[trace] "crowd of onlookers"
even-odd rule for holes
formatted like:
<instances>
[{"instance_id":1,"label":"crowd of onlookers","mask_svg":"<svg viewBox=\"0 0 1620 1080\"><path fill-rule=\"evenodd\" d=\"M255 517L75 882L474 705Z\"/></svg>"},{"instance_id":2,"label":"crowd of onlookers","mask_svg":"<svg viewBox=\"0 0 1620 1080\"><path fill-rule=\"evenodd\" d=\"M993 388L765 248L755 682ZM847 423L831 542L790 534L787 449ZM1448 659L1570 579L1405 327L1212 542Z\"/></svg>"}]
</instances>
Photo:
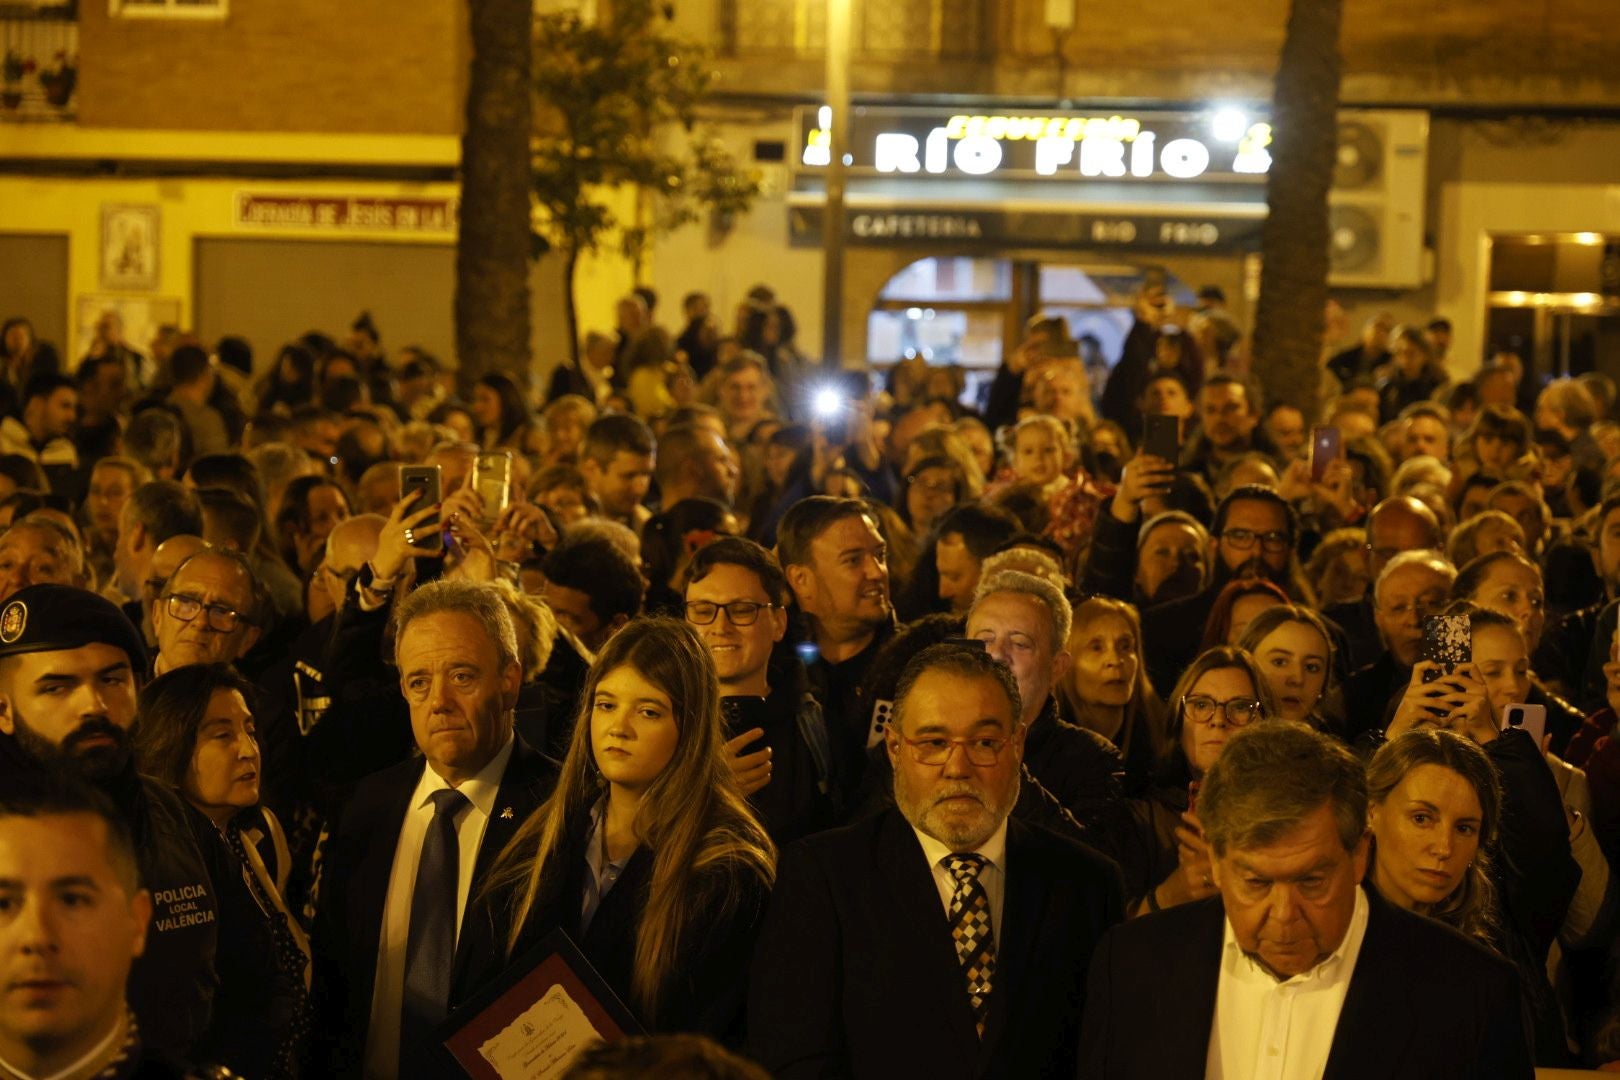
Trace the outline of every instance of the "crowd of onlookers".
<instances>
[{"instance_id":1,"label":"crowd of onlookers","mask_svg":"<svg viewBox=\"0 0 1620 1080\"><path fill-rule=\"evenodd\" d=\"M207 344L172 327L137 346L109 313L75 365L13 318L0 331L0 981L0 1075L126 1075L140 1063L220 1063L245 1076L456 1076L443 1034L565 932L650 1041L619 1042L580 1059L571 1075L760 1075L701 1034L780 1076L1246 1076L1279 1052L1291 1074L1521 1076L1530 1066L1620 1061L1620 957L1611 866L1620 855L1620 409L1608 375L1548 378L1508 351L1462 372L1444 319L1402 328L1380 314L1345 348L1341 311L1328 306L1316 402L1269 401L1247 370L1246 338L1215 287L1184 311L1149 277L1118 359L1099 365L1058 317L1035 317L972 402L961 371L910 356L884 372L826 371L795 348L792 313L761 285L723 323L696 292L667 326L652 290L639 289L542 380L490 371L468 381L422 349L392 346L363 314L341 339L313 331L267 355L238 337Z\"/></svg>"}]
</instances>

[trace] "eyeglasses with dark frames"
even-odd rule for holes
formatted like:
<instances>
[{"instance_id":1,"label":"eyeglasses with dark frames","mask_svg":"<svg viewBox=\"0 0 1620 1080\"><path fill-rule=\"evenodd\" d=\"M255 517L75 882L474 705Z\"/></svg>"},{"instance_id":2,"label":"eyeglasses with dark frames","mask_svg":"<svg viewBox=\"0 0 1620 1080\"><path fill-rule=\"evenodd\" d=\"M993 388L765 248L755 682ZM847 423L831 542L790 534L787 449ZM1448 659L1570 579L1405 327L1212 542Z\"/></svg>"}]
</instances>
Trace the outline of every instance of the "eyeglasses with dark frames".
<instances>
[{"instance_id":1,"label":"eyeglasses with dark frames","mask_svg":"<svg viewBox=\"0 0 1620 1080\"><path fill-rule=\"evenodd\" d=\"M168 614L183 622L191 622L201 613L206 612L206 624L212 629L222 633L232 632L242 624L252 625L251 621L235 609L222 604L209 604L196 597L185 594L170 594L165 598Z\"/></svg>"},{"instance_id":2,"label":"eyeglasses with dark frames","mask_svg":"<svg viewBox=\"0 0 1620 1080\"><path fill-rule=\"evenodd\" d=\"M739 627L751 626L756 623L762 610L775 609L780 605L750 601L735 601L724 604L705 601L690 601L685 604L685 613L687 621L695 625L711 625L723 610L730 624Z\"/></svg>"}]
</instances>

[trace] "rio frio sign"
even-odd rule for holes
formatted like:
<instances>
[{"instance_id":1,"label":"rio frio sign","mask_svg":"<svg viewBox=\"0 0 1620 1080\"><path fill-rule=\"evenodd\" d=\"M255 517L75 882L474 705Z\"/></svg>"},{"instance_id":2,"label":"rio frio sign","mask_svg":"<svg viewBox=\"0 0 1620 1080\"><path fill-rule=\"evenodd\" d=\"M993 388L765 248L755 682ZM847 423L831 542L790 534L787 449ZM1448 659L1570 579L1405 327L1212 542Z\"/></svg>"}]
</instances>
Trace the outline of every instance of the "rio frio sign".
<instances>
[{"instance_id":1,"label":"rio frio sign","mask_svg":"<svg viewBox=\"0 0 1620 1080\"><path fill-rule=\"evenodd\" d=\"M920 108L857 107L852 111L846 166L853 175L1022 179L1076 179L1129 182L1221 181L1262 184L1271 164L1272 129L1268 121L1233 107L1196 111L966 113ZM800 109L798 167L807 173L822 170L830 160L830 108Z\"/></svg>"}]
</instances>

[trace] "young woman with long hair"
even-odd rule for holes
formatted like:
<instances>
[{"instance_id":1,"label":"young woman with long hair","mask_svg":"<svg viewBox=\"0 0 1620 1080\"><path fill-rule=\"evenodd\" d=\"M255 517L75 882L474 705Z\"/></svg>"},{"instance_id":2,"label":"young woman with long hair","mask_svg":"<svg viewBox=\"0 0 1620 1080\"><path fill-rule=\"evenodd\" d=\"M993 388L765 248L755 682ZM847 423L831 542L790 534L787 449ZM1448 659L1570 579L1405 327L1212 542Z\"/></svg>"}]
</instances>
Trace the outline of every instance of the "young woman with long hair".
<instances>
[{"instance_id":1,"label":"young woman with long hair","mask_svg":"<svg viewBox=\"0 0 1620 1080\"><path fill-rule=\"evenodd\" d=\"M524 824L498 858L473 917L492 919L495 940L506 947L488 978L557 929L565 931L650 1032L691 1031L736 1039L756 926L774 877L775 848L748 808L727 763L717 680L709 653L689 626L672 619L652 618L631 623L608 640L588 673L579 717L553 794Z\"/></svg>"}]
</instances>

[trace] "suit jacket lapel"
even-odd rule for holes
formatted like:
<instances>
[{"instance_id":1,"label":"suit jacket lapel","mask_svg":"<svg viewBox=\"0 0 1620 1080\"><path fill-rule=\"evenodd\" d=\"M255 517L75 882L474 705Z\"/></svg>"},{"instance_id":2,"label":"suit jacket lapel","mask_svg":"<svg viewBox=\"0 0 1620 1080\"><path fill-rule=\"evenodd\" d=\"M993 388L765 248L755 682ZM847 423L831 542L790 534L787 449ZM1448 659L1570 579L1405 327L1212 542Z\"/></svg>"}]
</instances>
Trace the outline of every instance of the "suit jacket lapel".
<instances>
[{"instance_id":1,"label":"suit jacket lapel","mask_svg":"<svg viewBox=\"0 0 1620 1080\"><path fill-rule=\"evenodd\" d=\"M1166 1075L1183 1076L1203 1076L1207 1062L1209 1039L1214 1026L1225 933L1225 912L1219 897L1197 902L1204 910L1198 912L1198 931L1189 935L1174 957L1165 957L1179 991L1165 994L1162 1008L1156 1015L1169 1047Z\"/></svg>"},{"instance_id":2,"label":"suit jacket lapel","mask_svg":"<svg viewBox=\"0 0 1620 1080\"><path fill-rule=\"evenodd\" d=\"M1389 1072L1389 1065L1404 1057L1404 1048L1412 1034L1412 1021L1420 1015L1418 1003L1410 1000L1409 979L1405 977L1402 950L1390 940L1391 926L1385 902L1371 889L1365 889L1369 902L1368 922L1336 1028L1323 1080L1346 1080ZM1377 1032L1377 1038L1366 1038L1366 1032Z\"/></svg>"},{"instance_id":3,"label":"suit jacket lapel","mask_svg":"<svg viewBox=\"0 0 1620 1080\"><path fill-rule=\"evenodd\" d=\"M896 809L887 811L879 840L879 864L893 901L888 907L892 939L895 943L900 973L912 973L923 993L934 1000L937 1009L961 1046L977 1046L979 1040L967 994L965 979L956 955L935 881L911 826Z\"/></svg>"},{"instance_id":4,"label":"suit jacket lapel","mask_svg":"<svg viewBox=\"0 0 1620 1080\"><path fill-rule=\"evenodd\" d=\"M366 828L364 834L368 839L367 848L356 867L355 886L357 892L354 911L358 919L352 927L365 953L374 957L379 947L387 893L400 834L410 807L411 797L421 778L426 761L416 760L398 770L375 806L375 828Z\"/></svg>"},{"instance_id":5,"label":"suit jacket lapel","mask_svg":"<svg viewBox=\"0 0 1620 1080\"><path fill-rule=\"evenodd\" d=\"M475 888L486 880L495 859L528 816L544 798L542 778L547 760L520 737L514 736L513 752L504 771L490 818L485 827L485 831L475 863L473 879Z\"/></svg>"}]
</instances>

